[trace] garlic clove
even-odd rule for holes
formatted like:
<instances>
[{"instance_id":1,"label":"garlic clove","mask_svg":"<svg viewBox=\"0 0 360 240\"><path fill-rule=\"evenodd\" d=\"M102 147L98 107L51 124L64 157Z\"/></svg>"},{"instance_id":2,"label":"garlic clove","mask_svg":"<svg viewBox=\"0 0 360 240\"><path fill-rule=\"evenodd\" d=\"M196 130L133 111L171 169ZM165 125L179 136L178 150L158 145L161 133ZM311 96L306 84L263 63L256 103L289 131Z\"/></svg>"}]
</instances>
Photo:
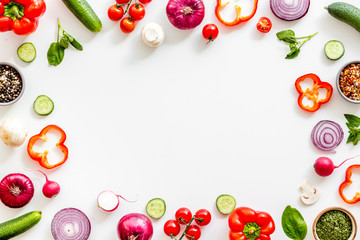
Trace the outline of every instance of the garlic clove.
<instances>
[{"instance_id":1,"label":"garlic clove","mask_svg":"<svg viewBox=\"0 0 360 240\"><path fill-rule=\"evenodd\" d=\"M159 24L155 23L148 23L142 28L141 35L142 41L148 46L152 47L156 47L160 45L164 40L165 36L163 29Z\"/></svg>"},{"instance_id":2,"label":"garlic clove","mask_svg":"<svg viewBox=\"0 0 360 240\"><path fill-rule=\"evenodd\" d=\"M300 186L300 189L302 192L300 199L305 205L310 205L315 203L319 200L320 196L320 195L316 188L311 185L307 179L304 184Z\"/></svg>"}]
</instances>

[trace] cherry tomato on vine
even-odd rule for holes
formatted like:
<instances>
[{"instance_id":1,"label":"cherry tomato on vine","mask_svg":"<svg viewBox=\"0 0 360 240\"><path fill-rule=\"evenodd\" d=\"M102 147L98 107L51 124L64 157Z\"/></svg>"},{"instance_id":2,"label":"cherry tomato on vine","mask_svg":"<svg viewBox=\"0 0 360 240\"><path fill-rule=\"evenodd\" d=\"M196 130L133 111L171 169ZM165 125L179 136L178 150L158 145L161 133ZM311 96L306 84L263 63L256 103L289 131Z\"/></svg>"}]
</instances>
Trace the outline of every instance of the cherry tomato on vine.
<instances>
[{"instance_id":1,"label":"cherry tomato on vine","mask_svg":"<svg viewBox=\"0 0 360 240\"><path fill-rule=\"evenodd\" d=\"M204 38L210 41L212 41L216 39L219 33L218 27L214 24L208 24L203 27L202 34Z\"/></svg>"},{"instance_id":2,"label":"cherry tomato on vine","mask_svg":"<svg viewBox=\"0 0 360 240\"><path fill-rule=\"evenodd\" d=\"M196 225L190 225L186 232L187 235L185 236L189 239L193 240L197 240L199 239L201 235L201 231L199 227Z\"/></svg>"},{"instance_id":3,"label":"cherry tomato on vine","mask_svg":"<svg viewBox=\"0 0 360 240\"><path fill-rule=\"evenodd\" d=\"M181 224L189 223L190 222L192 218L192 214L190 210L187 208L180 208L176 211L175 216L175 218L180 221L178 222Z\"/></svg>"},{"instance_id":4,"label":"cherry tomato on vine","mask_svg":"<svg viewBox=\"0 0 360 240\"><path fill-rule=\"evenodd\" d=\"M120 26L121 30L125 33L131 33L135 28L135 23L131 18L127 17L123 18L120 22Z\"/></svg>"},{"instance_id":5,"label":"cherry tomato on vine","mask_svg":"<svg viewBox=\"0 0 360 240\"><path fill-rule=\"evenodd\" d=\"M139 0L139 2L143 4L147 4L151 2L153 0Z\"/></svg>"},{"instance_id":6,"label":"cherry tomato on vine","mask_svg":"<svg viewBox=\"0 0 360 240\"><path fill-rule=\"evenodd\" d=\"M180 232L180 226L177 220L176 220L170 219L172 220L168 220L164 225L164 233L168 236L174 236L174 237L178 235Z\"/></svg>"},{"instance_id":7,"label":"cherry tomato on vine","mask_svg":"<svg viewBox=\"0 0 360 240\"><path fill-rule=\"evenodd\" d=\"M115 1L119 4L125 4L129 2L129 0L117 0Z\"/></svg>"},{"instance_id":8,"label":"cherry tomato on vine","mask_svg":"<svg viewBox=\"0 0 360 240\"><path fill-rule=\"evenodd\" d=\"M210 212L205 209L202 209L198 210L195 214L195 219L196 223L200 226L204 226L209 224L211 220L211 216Z\"/></svg>"},{"instance_id":9,"label":"cherry tomato on vine","mask_svg":"<svg viewBox=\"0 0 360 240\"><path fill-rule=\"evenodd\" d=\"M129 14L133 20L138 21L144 18L145 14L145 9L143 5L141 4L136 3L132 5L131 5L128 11L129 13Z\"/></svg>"},{"instance_id":10,"label":"cherry tomato on vine","mask_svg":"<svg viewBox=\"0 0 360 240\"><path fill-rule=\"evenodd\" d=\"M265 17L261 17L258 22L256 26L257 26L257 28L260 32L267 33L271 30L272 24L272 23L269 18Z\"/></svg>"},{"instance_id":11,"label":"cherry tomato on vine","mask_svg":"<svg viewBox=\"0 0 360 240\"><path fill-rule=\"evenodd\" d=\"M109 19L113 21L117 21L121 19L124 15L124 11L123 7L116 4L115 4L111 6L110 6L108 10L108 15Z\"/></svg>"}]
</instances>

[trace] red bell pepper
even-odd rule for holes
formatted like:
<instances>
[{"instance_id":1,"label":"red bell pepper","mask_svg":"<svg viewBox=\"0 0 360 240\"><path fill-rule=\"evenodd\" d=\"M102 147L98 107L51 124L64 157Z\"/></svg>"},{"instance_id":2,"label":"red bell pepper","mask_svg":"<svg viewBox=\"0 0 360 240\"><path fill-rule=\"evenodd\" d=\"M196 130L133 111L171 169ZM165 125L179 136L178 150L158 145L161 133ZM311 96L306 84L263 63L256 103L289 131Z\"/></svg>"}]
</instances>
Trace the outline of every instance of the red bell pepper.
<instances>
[{"instance_id":1,"label":"red bell pepper","mask_svg":"<svg viewBox=\"0 0 360 240\"><path fill-rule=\"evenodd\" d=\"M310 112L314 112L318 110L320 108L321 104L327 103L330 99L332 95L333 89L333 88L330 84L326 82L322 82L318 76L312 73L301 76L297 79L295 83L296 90L299 92L298 103L299 106L304 110ZM313 85L311 89L310 88L304 89L302 88L301 84L305 79L310 79L313 81ZM319 89L326 89L326 95L324 99L319 99ZM306 98L314 103L311 105L307 105L304 102L305 97Z\"/></svg>"},{"instance_id":2,"label":"red bell pepper","mask_svg":"<svg viewBox=\"0 0 360 240\"><path fill-rule=\"evenodd\" d=\"M342 199L347 203L352 204L356 203L360 201L360 193L358 192L356 192L355 196L351 199L346 198L346 197L343 192L346 187L352 184L351 175L352 177L352 171L355 169L360 169L360 165L356 164L354 165L352 165L347 168L345 176L345 181L342 183L341 184L339 188L339 193Z\"/></svg>"},{"instance_id":3,"label":"red bell pepper","mask_svg":"<svg viewBox=\"0 0 360 240\"><path fill-rule=\"evenodd\" d=\"M235 4L235 12L236 16L234 20L229 22L223 19L223 18L220 13L220 12L222 9L223 8L231 2L229 1L225 2L225 3L221 0L217 0L217 4L215 8L215 14L219 21L225 25L228 26L234 26L242 22L245 22L251 19L255 14L257 10L258 0L254 0L254 6L252 11L250 14L250 15L245 16L241 15L241 7L237 4Z\"/></svg>"},{"instance_id":4,"label":"red bell pepper","mask_svg":"<svg viewBox=\"0 0 360 240\"><path fill-rule=\"evenodd\" d=\"M38 23L38 18L44 14L46 10L46 5L44 0L0 0L0 32L3 32L12 30L16 34L21 35L25 35L29 34L33 32L37 29Z\"/></svg>"},{"instance_id":5,"label":"red bell pepper","mask_svg":"<svg viewBox=\"0 0 360 240\"><path fill-rule=\"evenodd\" d=\"M270 236L275 230L275 224L273 219L268 213L260 211L256 211L250 208L246 207L237 208L229 215L228 222L230 229L229 236L230 240L271 240Z\"/></svg>"},{"instance_id":6,"label":"red bell pepper","mask_svg":"<svg viewBox=\"0 0 360 240\"><path fill-rule=\"evenodd\" d=\"M68 149L64 144L64 143L66 139L66 135L64 131L59 127L55 125L49 125L42 129L40 133L31 137L28 142L27 151L29 155L33 160L38 161L41 166L45 168L50 169L54 168L62 164L67 160L68 156ZM63 159L60 161L54 164L50 164L47 158L48 150L46 150L43 152L37 152L33 150L33 146L38 140L47 141L47 137L46 136L48 132L48 131L53 130L60 132L61 136L58 143L57 142L56 147L60 148L60 149L64 155Z\"/></svg>"}]
</instances>

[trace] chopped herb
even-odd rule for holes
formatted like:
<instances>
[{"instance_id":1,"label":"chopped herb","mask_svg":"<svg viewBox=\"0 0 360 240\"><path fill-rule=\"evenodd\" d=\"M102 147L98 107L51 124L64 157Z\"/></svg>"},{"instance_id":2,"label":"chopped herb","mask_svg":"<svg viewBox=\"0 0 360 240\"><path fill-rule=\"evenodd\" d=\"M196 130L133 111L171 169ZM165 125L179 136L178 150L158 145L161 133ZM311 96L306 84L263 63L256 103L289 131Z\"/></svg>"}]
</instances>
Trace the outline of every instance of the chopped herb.
<instances>
[{"instance_id":1,"label":"chopped herb","mask_svg":"<svg viewBox=\"0 0 360 240\"><path fill-rule=\"evenodd\" d=\"M323 214L318 220L316 226L316 233L320 240L348 240L352 232L352 223L350 217L344 212L340 210L332 210Z\"/></svg>"}]
</instances>

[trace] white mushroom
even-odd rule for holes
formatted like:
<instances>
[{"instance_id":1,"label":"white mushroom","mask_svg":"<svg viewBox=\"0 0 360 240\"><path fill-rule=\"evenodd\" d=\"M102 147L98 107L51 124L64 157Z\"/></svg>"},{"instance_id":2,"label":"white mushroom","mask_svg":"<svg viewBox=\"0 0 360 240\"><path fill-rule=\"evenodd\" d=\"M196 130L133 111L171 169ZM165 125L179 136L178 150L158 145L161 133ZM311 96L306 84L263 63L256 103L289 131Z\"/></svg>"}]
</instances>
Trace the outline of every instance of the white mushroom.
<instances>
[{"instance_id":1,"label":"white mushroom","mask_svg":"<svg viewBox=\"0 0 360 240\"><path fill-rule=\"evenodd\" d=\"M304 184L300 186L300 191L301 189L302 193L300 197L301 201L306 205L310 205L315 203L319 200L320 196L320 195L315 187L314 187L306 180Z\"/></svg>"},{"instance_id":2,"label":"white mushroom","mask_svg":"<svg viewBox=\"0 0 360 240\"><path fill-rule=\"evenodd\" d=\"M10 146L19 146L23 144L27 136L28 130L27 128L22 122L15 118L8 118L1 123L0 128L0 137L4 143Z\"/></svg>"},{"instance_id":3,"label":"white mushroom","mask_svg":"<svg viewBox=\"0 0 360 240\"><path fill-rule=\"evenodd\" d=\"M163 29L159 24L155 23L148 23L142 28L141 35L142 41L148 46L152 47L156 47L160 45L164 40L165 36Z\"/></svg>"}]
</instances>

